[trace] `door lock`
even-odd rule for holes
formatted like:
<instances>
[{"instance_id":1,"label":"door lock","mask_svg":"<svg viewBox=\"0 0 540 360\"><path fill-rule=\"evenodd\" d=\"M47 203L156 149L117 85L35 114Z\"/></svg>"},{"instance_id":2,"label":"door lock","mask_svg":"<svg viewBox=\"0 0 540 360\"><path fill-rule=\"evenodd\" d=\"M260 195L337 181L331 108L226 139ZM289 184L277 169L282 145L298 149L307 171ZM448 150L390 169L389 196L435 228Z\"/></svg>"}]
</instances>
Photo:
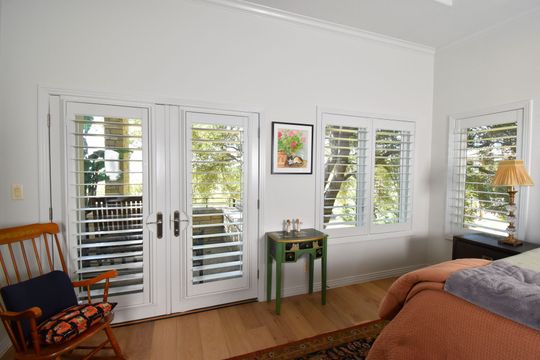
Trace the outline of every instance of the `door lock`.
<instances>
[{"instance_id":1,"label":"door lock","mask_svg":"<svg viewBox=\"0 0 540 360\"><path fill-rule=\"evenodd\" d=\"M187 219L180 219L180 211L176 210L174 213L173 219L174 227L174 236L178 237L180 234L180 222L185 222L189 223L189 218Z\"/></svg>"},{"instance_id":2,"label":"door lock","mask_svg":"<svg viewBox=\"0 0 540 360\"><path fill-rule=\"evenodd\" d=\"M157 238L160 239L163 237L163 214L160 212L159 211L156 215L156 221L154 222L149 222L145 223L148 225L152 224L156 224L157 228Z\"/></svg>"}]
</instances>

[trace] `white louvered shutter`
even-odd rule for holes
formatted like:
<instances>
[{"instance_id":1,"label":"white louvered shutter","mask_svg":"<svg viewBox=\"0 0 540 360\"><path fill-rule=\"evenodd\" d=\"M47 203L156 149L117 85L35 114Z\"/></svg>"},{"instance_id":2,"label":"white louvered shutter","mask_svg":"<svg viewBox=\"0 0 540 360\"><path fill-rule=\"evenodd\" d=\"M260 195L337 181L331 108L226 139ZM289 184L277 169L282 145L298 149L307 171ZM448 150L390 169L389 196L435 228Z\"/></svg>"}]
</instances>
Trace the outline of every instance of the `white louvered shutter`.
<instances>
[{"instance_id":1,"label":"white louvered shutter","mask_svg":"<svg viewBox=\"0 0 540 360\"><path fill-rule=\"evenodd\" d=\"M413 154L413 132L410 125L400 129L399 122L387 122L387 126L375 127L373 187L373 203L372 224L377 225L405 224L410 222L410 216L412 208L412 176Z\"/></svg>"},{"instance_id":2,"label":"white louvered shutter","mask_svg":"<svg viewBox=\"0 0 540 360\"><path fill-rule=\"evenodd\" d=\"M70 232L71 243L75 248L76 271L78 279L88 279L110 269L117 269L120 275L112 280L109 293L114 296L138 293L143 292L143 152L142 119L117 118L89 115L77 115L73 118L68 120L68 178L70 193L69 206ZM103 284L97 284L92 291L93 297L103 294Z\"/></svg>"},{"instance_id":3,"label":"white louvered shutter","mask_svg":"<svg viewBox=\"0 0 540 360\"><path fill-rule=\"evenodd\" d=\"M506 235L507 221L507 210L508 196L506 187L494 187L490 185L497 168L499 161L520 158L522 153L521 128L522 111L517 110L502 113L466 119L457 121L453 136L452 173L452 186L449 198L449 210L452 233L461 233L472 230L502 235ZM519 202L519 194L515 202Z\"/></svg>"},{"instance_id":4,"label":"white louvered shutter","mask_svg":"<svg viewBox=\"0 0 540 360\"><path fill-rule=\"evenodd\" d=\"M246 157L244 152L246 141L245 126L235 118L231 117L231 123L212 123L212 116L192 114L193 120L187 124L191 137L189 174L191 183L188 189L191 195L190 214L192 218L191 235L191 281L194 286L219 281L236 279L244 277L245 259L245 226L244 201L246 197Z\"/></svg>"},{"instance_id":5,"label":"white louvered shutter","mask_svg":"<svg viewBox=\"0 0 540 360\"><path fill-rule=\"evenodd\" d=\"M323 228L328 229L355 227L362 227L364 223L363 215L366 207L365 190L367 170L366 165L368 144L367 139L367 129L360 127L333 125L325 125L324 150L324 201Z\"/></svg>"},{"instance_id":6,"label":"white louvered shutter","mask_svg":"<svg viewBox=\"0 0 540 360\"><path fill-rule=\"evenodd\" d=\"M322 188L321 197L321 228L331 231L334 236L366 233L367 216L369 212L369 198L370 160L370 150L371 120L354 116L324 113L322 117L322 132L321 136L323 156L321 164L324 170L320 176Z\"/></svg>"}]
</instances>

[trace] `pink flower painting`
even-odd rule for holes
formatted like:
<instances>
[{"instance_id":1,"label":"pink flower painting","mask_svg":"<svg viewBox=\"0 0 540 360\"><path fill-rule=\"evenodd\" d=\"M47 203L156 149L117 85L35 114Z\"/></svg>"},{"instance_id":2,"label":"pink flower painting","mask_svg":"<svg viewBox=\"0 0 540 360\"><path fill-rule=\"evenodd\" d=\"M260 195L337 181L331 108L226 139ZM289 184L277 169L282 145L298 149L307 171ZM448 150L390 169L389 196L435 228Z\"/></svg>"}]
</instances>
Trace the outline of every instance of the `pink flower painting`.
<instances>
[{"instance_id":1,"label":"pink flower painting","mask_svg":"<svg viewBox=\"0 0 540 360\"><path fill-rule=\"evenodd\" d=\"M281 123L273 123L273 133L277 135L274 139L273 147L274 151L273 158L273 173L311 173L311 155L312 147L311 143L313 126L309 125Z\"/></svg>"}]
</instances>

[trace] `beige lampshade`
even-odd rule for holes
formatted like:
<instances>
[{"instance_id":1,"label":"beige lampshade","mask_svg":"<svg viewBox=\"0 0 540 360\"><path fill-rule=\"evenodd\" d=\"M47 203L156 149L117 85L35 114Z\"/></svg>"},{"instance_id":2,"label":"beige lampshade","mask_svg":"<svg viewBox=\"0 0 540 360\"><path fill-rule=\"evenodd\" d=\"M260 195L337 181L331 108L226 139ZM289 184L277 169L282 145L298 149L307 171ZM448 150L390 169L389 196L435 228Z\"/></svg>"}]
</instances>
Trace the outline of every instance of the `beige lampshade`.
<instances>
[{"instance_id":1,"label":"beige lampshade","mask_svg":"<svg viewBox=\"0 0 540 360\"><path fill-rule=\"evenodd\" d=\"M498 168L494 178L491 185L498 186L530 186L534 185L533 181L525 169L523 160L505 160L499 162Z\"/></svg>"}]
</instances>

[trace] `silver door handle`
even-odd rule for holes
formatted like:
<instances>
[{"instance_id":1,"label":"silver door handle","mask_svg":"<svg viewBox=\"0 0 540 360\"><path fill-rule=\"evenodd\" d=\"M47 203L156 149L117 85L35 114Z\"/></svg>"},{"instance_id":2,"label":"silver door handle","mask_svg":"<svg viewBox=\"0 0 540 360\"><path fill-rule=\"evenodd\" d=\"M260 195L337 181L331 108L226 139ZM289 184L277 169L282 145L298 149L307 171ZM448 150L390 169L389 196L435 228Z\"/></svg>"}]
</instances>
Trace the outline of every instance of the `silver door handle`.
<instances>
[{"instance_id":1,"label":"silver door handle","mask_svg":"<svg viewBox=\"0 0 540 360\"><path fill-rule=\"evenodd\" d=\"M156 215L156 221L154 222L149 222L145 223L148 225L152 224L156 224L157 226L157 238L160 239L163 237L163 214L160 212L159 211Z\"/></svg>"},{"instance_id":2,"label":"silver door handle","mask_svg":"<svg viewBox=\"0 0 540 360\"><path fill-rule=\"evenodd\" d=\"M178 237L180 233L180 222L185 222L189 223L190 222L189 218L185 219L180 219L180 211L176 210L174 213L173 219L174 229L174 236Z\"/></svg>"}]
</instances>

